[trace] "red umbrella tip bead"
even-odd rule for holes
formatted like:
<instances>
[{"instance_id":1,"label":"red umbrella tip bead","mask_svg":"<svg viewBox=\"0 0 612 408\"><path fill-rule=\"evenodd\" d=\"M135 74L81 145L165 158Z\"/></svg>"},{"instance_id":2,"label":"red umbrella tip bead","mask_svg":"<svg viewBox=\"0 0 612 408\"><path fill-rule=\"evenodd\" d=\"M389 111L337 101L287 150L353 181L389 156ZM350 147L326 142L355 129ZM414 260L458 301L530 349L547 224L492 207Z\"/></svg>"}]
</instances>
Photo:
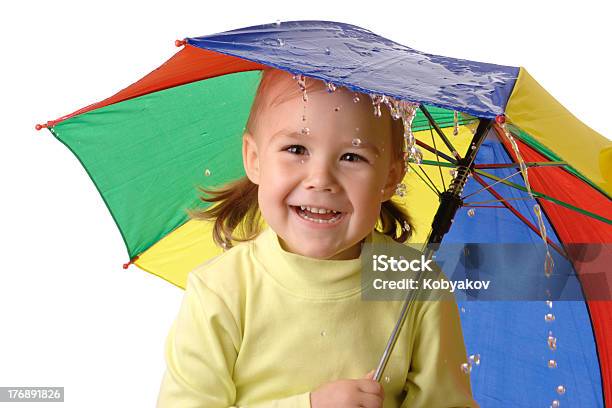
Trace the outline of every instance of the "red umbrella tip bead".
<instances>
[{"instance_id":1,"label":"red umbrella tip bead","mask_svg":"<svg viewBox=\"0 0 612 408\"><path fill-rule=\"evenodd\" d=\"M131 259L128 263L123 264L123 269L128 269L129 266L135 262L138 258L138 256L135 256L135 257Z\"/></svg>"},{"instance_id":2,"label":"red umbrella tip bead","mask_svg":"<svg viewBox=\"0 0 612 408\"><path fill-rule=\"evenodd\" d=\"M179 39L175 40L175 46L178 47L184 46L186 43L186 41L184 40L177 40Z\"/></svg>"},{"instance_id":3,"label":"red umbrella tip bead","mask_svg":"<svg viewBox=\"0 0 612 408\"><path fill-rule=\"evenodd\" d=\"M35 127L36 130L39 131L44 128L47 128L47 124L36 124Z\"/></svg>"},{"instance_id":4,"label":"red umbrella tip bead","mask_svg":"<svg viewBox=\"0 0 612 408\"><path fill-rule=\"evenodd\" d=\"M505 115L497 115L495 119L497 124L501 125L502 124L506 122L506 118Z\"/></svg>"}]
</instances>

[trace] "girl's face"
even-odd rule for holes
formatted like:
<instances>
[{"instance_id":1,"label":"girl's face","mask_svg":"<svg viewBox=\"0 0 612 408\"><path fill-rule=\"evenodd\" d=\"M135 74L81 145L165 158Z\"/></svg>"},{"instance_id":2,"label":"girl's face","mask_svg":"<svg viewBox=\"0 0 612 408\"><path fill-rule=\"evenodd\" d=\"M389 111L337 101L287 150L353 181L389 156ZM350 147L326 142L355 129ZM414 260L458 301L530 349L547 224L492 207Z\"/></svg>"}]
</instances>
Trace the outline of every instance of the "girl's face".
<instances>
[{"instance_id":1,"label":"girl's face","mask_svg":"<svg viewBox=\"0 0 612 408\"><path fill-rule=\"evenodd\" d=\"M402 160L390 160L394 150L391 145L391 120L389 116L375 117L370 99L354 102L352 93L342 87L329 94L323 87L308 92L308 102L304 102L300 93L273 106L268 103L288 86L277 80L269 89L266 104L259 116L256 135L245 133L243 144L243 158L248 177L258 186L258 197L260 210L266 222L278 235L285 250L305 256L322 259L352 259L360 256L360 243L375 227L383 201L390 199L403 176ZM288 79L297 89L297 85L287 74Z\"/></svg>"}]
</instances>

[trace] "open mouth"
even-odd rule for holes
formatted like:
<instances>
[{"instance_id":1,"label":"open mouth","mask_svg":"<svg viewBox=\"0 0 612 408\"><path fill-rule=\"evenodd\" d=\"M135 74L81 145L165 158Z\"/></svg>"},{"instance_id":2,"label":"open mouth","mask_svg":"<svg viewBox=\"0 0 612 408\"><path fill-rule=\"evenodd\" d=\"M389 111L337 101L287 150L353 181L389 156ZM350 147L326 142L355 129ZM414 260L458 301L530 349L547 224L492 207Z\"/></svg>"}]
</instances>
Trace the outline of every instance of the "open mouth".
<instances>
[{"instance_id":1,"label":"open mouth","mask_svg":"<svg viewBox=\"0 0 612 408\"><path fill-rule=\"evenodd\" d=\"M342 212L333 210L314 207L302 205L298 206L291 206L298 216L304 219L315 223L324 224L331 224L336 223L345 215Z\"/></svg>"}]
</instances>

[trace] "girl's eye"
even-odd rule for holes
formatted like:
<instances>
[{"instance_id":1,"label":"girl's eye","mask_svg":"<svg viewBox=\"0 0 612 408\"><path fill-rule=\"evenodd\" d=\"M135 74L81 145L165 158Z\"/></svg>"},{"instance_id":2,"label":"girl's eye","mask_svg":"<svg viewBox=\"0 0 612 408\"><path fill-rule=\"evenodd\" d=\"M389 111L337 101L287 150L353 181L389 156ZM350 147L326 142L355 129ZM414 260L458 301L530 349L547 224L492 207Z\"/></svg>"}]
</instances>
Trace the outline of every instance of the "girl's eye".
<instances>
[{"instance_id":1,"label":"girl's eye","mask_svg":"<svg viewBox=\"0 0 612 408\"><path fill-rule=\"evenodd\" d=\"M290 146L285 148L284 150L290 153L299 155L304 154L306 150L303 146L299 145L292 145Z\"/></svg>"},{"instance_id":2,"label":"girl's eye","mask_svg":"<svg viewBox=\"0 0 612 408\"><path fill-rule=\"evenodd\" d=\"M359 161L363 162L367 162L367 160L363 157L357 154L353 153L345 153L341 158L342 161L343 159L352 162L359 162Z\"/></svg>"}]
</instances>

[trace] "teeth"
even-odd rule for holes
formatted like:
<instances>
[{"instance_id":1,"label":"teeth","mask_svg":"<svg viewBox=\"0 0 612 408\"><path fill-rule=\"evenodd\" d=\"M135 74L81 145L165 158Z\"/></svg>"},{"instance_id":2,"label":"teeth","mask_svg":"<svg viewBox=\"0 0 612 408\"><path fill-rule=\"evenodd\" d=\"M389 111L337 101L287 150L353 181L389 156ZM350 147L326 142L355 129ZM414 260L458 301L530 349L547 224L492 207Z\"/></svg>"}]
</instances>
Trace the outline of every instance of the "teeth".
<instances>
[{"instance_id":1,"label":"teeth","mask_svg":"<svg viewBox=\"0 0 612 408\"><path fill-rule=\"evenodd\" d=\"M340 214L336 215L334 218L327 220L317 219L309 217L305 214L299 214L299 216L307 220L318 223L333 223L337 221L341 216Z\"/></svg>"},{"instance_id":2,"label":"teeth","mask_svg":"<svg viewBox=\"0 0 612 408\"><path fill-rule=\"evenodd\" d=\"M302 210L306 210L313 213L323 214L330 213L340 213L337 211L324 209L301 205L300 207Z\"/></svg>"}]
</instances>

